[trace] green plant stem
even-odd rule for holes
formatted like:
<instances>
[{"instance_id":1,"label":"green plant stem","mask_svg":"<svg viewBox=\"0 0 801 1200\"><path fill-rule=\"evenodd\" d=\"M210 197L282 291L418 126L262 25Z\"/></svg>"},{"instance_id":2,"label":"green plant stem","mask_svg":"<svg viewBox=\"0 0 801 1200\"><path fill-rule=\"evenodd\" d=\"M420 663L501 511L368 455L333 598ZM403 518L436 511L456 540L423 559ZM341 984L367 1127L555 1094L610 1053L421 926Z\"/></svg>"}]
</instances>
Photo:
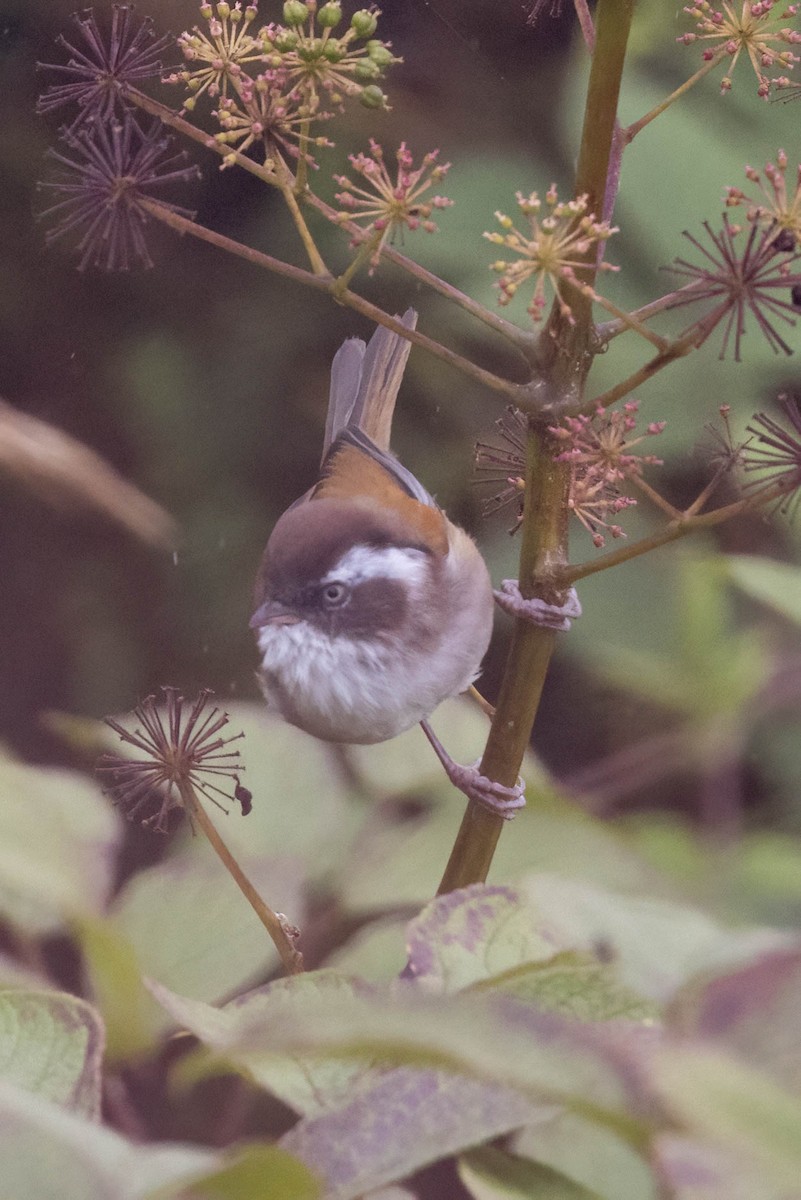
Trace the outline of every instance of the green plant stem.
<instances>
[{"instance_id":1,"label":"green plant stem","mask_svg":"<svg viewBox=\"0 0 801 1200\"><path fill-rule=\"evenodd\" d=\"M381 249L381 256L411 274L418 280L446 297L502 336L523 353L528 364L534 361L537 341L535 335L521 328L480 304L390 246L386 245ZM126 98L167 125L223 159L233 156L238 166L273 187L282 187L280 177L270 168L239 152L196 127L167 106L133 88L126 91ZM335 209L306 189L299 190L299 173L294 182L293 194L318 211L328 220L342 227L353 236L364 235L361 227L352 222L340 223ZM295 208L302 221L299 207L296 202ZM316 264L310 259L314 270ZM290 208L294 219L294 209Z\"/></svg>"},{"instance_id":2,"label":"green plant stem","mask_svg":"<svg viewBox=\"0 0 801 1200\"><path fill-rule=\"evenodd\" d=\"M290 176L288 181L284 181L279 184L282 195L292 218L307 254L313 273L318 276L325 277L331 275L321 256L299 206L293 187L294 182Z\"/></svg>"},{"instance_id":3,"label":"green plant stem","mask_svg":"<svg viewBox=\"0 0 801 1200\"><path fill-rule=\"evenodd\" d=\"M757 511L778 500L796 488L794 483L779 482L761 489L742 499L704 513L694 512L694 505L655 533L595 559L564 568L557 577L559 585L565 587L572 585L578 581L636 558L702 529L714 527L726 521L752 511Z\"/></svg>"},{"instance_id":4,"label":"green plant stem","mask_svg":"<svg viewBox=\"0 0 801 1200\"><path fill-rule=\"evenodd\" d=\"M527 445L526 479L519 581L523 597L538 596L552 603L562 599L562 589L557 581L567 562L569 464L554 462L557 449L544 421L530 418ZM481 765L482 774L509 786L516 781L529 740L556 638L554 631L517 619L496 710ZM587 95L575 195L588 194L590 208L598 212L605 193L620 83L635 0L599 0L596 9L596 38ZM468 805L439 889L439 894L486 879L504 820L472 802ZM551 369L552 386L557 395L582 389L591 358L589 351L594 334L591 299L579 293L571 324L564 320L555 305L545 336L557 347ZM595 249L590 250L586 267L580 271L580 283L592 286L595 272Z\"/></svg>"},{"instance_id":5,"label":"green plant stem","mask_svg":"<svg viewBox=\"0 0 801 1200\"><path fill-rule=\"evenodd\" d=\"M721 46L711 59L707 61L704 65L660 103L638 120L622 130L622 135L626 144L630 144L638 133L675 102L718 65L721 60L729 54L726 46Z\"/></svg>"},{"instance_id":6,"label":"green plant stem","mask_svg":"<svg viewBox=\"0 0 801 1200\"><path fill-rule=\"evenodd\" d=\"M557 633L516 619L501 688L480 768L484 775L507 786L515 785L529 740ZM525 595L532 595L538 562L548 558L548 547L557 553L563 540L569 471L554 461L555 448L532 427L528 440L520 580ZM442 894L486 879L505 820L478 804L470 802L463 818L438 893ZM555 599L559 592L551 587L548 598ZM538 588L544 591L542 575L539 571Z\"/></svg>"},{"instance_id":7,"label":"green plant stem","mask_svg":"<svg viewBox=\"0 0 801 1200\"><path fill-rule=\"evenodd\" d=\"M336 278L336 296L341 295L347 288L351 280L361 267L370 261L376 253L382 236L381 231L376 231L360 245L353 259L344 272Z\"/></svg>"},{"instance_id":8,"label":"green plant stem","mask_svg":"<svg viewBox=\"0 0 801 1200\"><path fill-rule=\"evenodd\" d=\"M666 348L632 374L605 392L593 397L585 406L584 412L592 412L599 407L606 408L623 398L679 358L686 356L699 346L707 335L700 322L686 334L667 344Z\"/></svg>"},{"instance_id":9,"label":"green plant stem","mask_svg":"<svg viewBox=\"0 0 801 1200\"><path fill-rule=\"evenodd\" d=\"M532 404L532 397L537 395L536 385L518 385L503 379L480 367L417 330L410 329L375 305L350 290L338 291L336 279L332 275L319 276L254 249L207 228L169 209L157 201L139 197L136 204L157 220L169 226L181 234L187 234L243 259L257 266L332 296L341 303L404 337L483 385L513 401L519 408L529 408Z\"/></svg>"},{"instance_id":10,"label":"green plant stem","mask_svg":"<svg viewBox=\"0 0 801 1200\"><path fill-rule=\"evenodd\" d=\"M272 940L280 956L287 974L301 973L304 969L302 955L287 934L285 924L277 914L273 912L260 896L226 845L196 794L194 789L188 781L180 779L177 784L185 808L191 820L199 826L222 862L248 901Z\"/></svg>"},{"instance_id":11,"label":"green plant stem","mask_svg":"<svg viewBox=\"0 0 801 1200\"><path fill-rule=\"evenodd\" d=\"M676 290L665 295L627 314L622 314L620 319L602 323L596 326L596 332L599 338L604 341L609 341L630 329L632 318L641 323L664 311L668 311L681 303L685 303L685 298L688 293L699 290L704 286L703 281L693 281Z\"/></svg>"},{"instance_id":12,"label":"green plant stem","mask_svg":"<svg viewBox=\"0 0 801 1200\"><path fill-rule=\"evenodd\" d=\"M237 165L273 187L281 186L277 174L264 164L260 164L228 145L217 141L213 136L199 129L170 108L136 89L128 88L125 92L125 97L138 107L156 117L163 123L223 159L233 156Z\"/></svg>"},{"instance_id":13,"label":"green plant stem","mask_svg":"<svg viewBox=\"0 0 801 1200\"><path fill-rule=\"evenodd\" d=\"M381 249L381 257L402 269L420 282L436 291L502 336L523 353L528 363L536 360L537 338L531 331L525 330L484 306L397 250L386 242ZM338 211L312 193L307 193L304 197L305 202L319 211L321 215L347 232L354 238L364 237L363 228L353 221L340 221Z\"/></svg>"}]
</instances>

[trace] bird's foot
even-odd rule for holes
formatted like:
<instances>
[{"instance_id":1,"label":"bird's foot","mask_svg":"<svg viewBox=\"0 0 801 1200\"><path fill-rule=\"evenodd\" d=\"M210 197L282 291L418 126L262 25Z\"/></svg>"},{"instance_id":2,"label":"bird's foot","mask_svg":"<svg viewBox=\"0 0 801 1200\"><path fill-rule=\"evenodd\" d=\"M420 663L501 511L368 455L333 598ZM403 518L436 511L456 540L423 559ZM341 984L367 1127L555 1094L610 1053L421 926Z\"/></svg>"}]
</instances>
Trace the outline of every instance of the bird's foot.
<instances>
[{"instance_id":1,"label":"bird's foot","mask_svg":"<svg viewBox=\"0 0 801 1200\"><path fill-rule=\"evenodd\" d=\"M510 787L493 780L482 774L478 767L478 762L472 765L457 764L446 751L434 733L428 721L424 720L420 724L442 765L450 782L472 802L480 805L504 820L511 820L517 811L525 806L525 785L520 777L514 786Z\"/></svg>"},{"instance_id":2,"label":"bird's foot","mask_svg":"<svg viewBox=\"0 0 801 1200\"><path fill-rule=\"evenodd\" d=\"M565 602L560 605L551 605L538 598L523 598L517 580L509 579L502 581L501 588L493 593L496 603L511 616L529 621L540 627L557 631L566 631L570 629L572 620L580 616L582 611L575 588L569 588Z\"/></svg>"}]
</instances>

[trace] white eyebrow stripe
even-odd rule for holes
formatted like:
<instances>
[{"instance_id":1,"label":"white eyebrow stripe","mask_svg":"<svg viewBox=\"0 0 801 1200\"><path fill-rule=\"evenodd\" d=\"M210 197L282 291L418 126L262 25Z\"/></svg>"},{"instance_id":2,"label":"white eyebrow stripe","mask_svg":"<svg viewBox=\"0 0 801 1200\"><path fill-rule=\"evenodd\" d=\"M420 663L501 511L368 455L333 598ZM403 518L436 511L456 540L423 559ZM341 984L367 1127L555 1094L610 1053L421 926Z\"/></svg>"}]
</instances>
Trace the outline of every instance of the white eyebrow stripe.
<instances>
[{"instance_id":1,"label":"white eyebrow stripe","mask_svg":"<svg viewBox=\"0 0 801 1200\"><path fill-rule=\"evenodd\" d=\"M424 551L409 547L357 545L347 551L321 581L322 586L334 582L344 582L352 586L364 581L379 578L396 579L415 586L421 585L427 577L428 567L428 556Z\"/></svg>"}]
</instances>

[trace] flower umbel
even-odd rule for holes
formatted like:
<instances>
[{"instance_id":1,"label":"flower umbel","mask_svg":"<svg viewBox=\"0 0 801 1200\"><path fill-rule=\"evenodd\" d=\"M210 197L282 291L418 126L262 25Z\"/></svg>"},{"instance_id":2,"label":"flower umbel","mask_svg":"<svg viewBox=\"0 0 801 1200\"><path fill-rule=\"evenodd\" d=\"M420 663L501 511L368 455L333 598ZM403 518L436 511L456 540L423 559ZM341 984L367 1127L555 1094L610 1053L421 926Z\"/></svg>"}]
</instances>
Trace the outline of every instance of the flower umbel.
<instances>
[{"instance_id":1,"label":"flower umbel","mask_svg":"<svg viewBox=\"0 0 801 1200\"><path fill-rule=\"evenodd\" d=\"M677 40L689 46L698 40L713 43L702 54L707 61L723 52L730 57L729 69L721 81L721 91L725 93L732 88L731 76L742 53L747 55L758 82L757 94L766 99L772 86L787 87L790 81L785 74L772 77L765 72L773 68L789 72L801 60L789 47L801 44L801 33L788 27L787 20L795 18L799 11L799 4L776 5L775 0L738 0L716 0L720 7L716 8L707 0L696 0L695 4L684 6L684 12L695 19L698 33L684 33Z\"/></svg>"},{"instance_id":2,"label":"flower umbel","mask_svg":"<svg viewBox=\"0 0 801 1200\"><path fill-rule=\"evenodd\" d=\"M56 41L71 55L67 64L39 64L40 69L59 73L67 82L49 87L38 100L37 112L46 113L72 103L77 104L78 114L70 127L73 131L88 120L107 121L116 112L124 111L125 91L143 80L160 74L162 67L160 58L173 42L169 35L156 38L153 32L151 19L147 16L138 25L134 22L132 6L113 4L111 26L107 36L102 32L91 9L74 17L84 45L73 45L61 35Z\"/></svg>"},{"instance_id":3,"label":"flower umbel","mask_svg":"<svg viewBox=\"0 0 801 1200\"><path fill-rule=\"evenodd\" d=\"M302 154L309 162L308 146L333 146L325 137L308 138L309 115L303 104L299 105L284 92L285 79L281 71L265 71L255 77L241 76L236 85L236 99L233 95L221 98L216 114L222 131L216 135L216 140L236 147L238 153L245 153L254 145L262 147L267 165L274 165L277 158L298 157ZM224 160L223 166L230 165L236 160L233 155L230 160ZM317 112L316 120L332 115Z\"/></svg>"},{"instance_id":4,"label":"flower umbel","mask_svg":"<svg viewBox=\"0 0 801 1200\"><path fill-rule=\"evenodd\" d=\"M566 417L558 426L549 426L549 432L567 448L555 456L555 461L570 462L588 473L612 483L640 476L644 465L662 465L662 460L653 455L632 454L633 448L643 442L646 437L657 435L664 430L666 422L652 422L636 437L630 436L636 430L636 417L639 407L638 401L630 401L618 410L598 408L592 416L581 414L575 417Z\"/></svg>"},{"instance_id":5,"label":"flower umbel","mask_svg":"<svg viewBox=\"0 0 801 1200\"><path fill-rule=\"evenodd\" d=\"M405 143L401 143L396 155L398 165L394 180L390 175L384 160L383 148L370 138L370 153L348 156L353 169L361 175L370 188L361 187L344 175L334 176L335 181L343 190L334 196L343 210L337 216L342 223L353 220L364 221L366 229L378 235L372 262L377 262L381 246L399 230L423 228L427 232L435 232L437 227L430 217L433 211L451 206L454 201L439 195L423 197L429 189L444 178L451 164L438 164L438 149L426 154L418 167L414 168L412 156Z\"/></svg>"},{"instance_id":6,"label":"flower umbel","mask_svg":"<svg viewBox=\"0 0 801 1200\"><path fill-rule=\"evenodd\" d=\"M198 178L197 168L185 165L185 155L172 153L170 139L163 134L160 123L156 122L144 133L132 116L126 114L124 120L107 125L97 122L65 137L73 157L50 150L49 157L58 165L54 178L39 185L53 195L55 202L40 213L41 217L54 222L46 237L48 244L70 234L78 234L79 270L91 265L108 270L127 270L136 261L147 267L152 266L144 235L144 227L149 219L148 204L155 204L188 217L194 216L190 211L160 199L155 195L163 186Z\"/></svg>"},{"instance_id":7,"label":"flower umbel","mask_svg":"<svg viewBox=\"0 0 801 1200\"><path fill-rule=\"evenodd\" d=\"M514 504L516 511L515 524L509 532L515 533L522 523L525 482L525 472L527 421L525 415L511 404L495 422L501 445L480 441L476 443L474 457L478 485L500 486L500 490L483 503L483 516L489 516L503 508Z\"/></svg>"},{"instance_id":8,"label":"flower umbel","mask_svg":"<svg viewBox=\"0 0 801 1200\"><path fill-rule=\"evenodd\" d=\"M388 66L401 61L392 54L390 46L375 37L380 10L374 8L355 11L343 33L334 32L343 24L342 5L331 0L319 6L316 0L287 0L283 8L284 24L267 26L260 31L266 62L271 67L285 70L291 82L290 94L306 100L311 113L316 113L325 98L334 105L341 105L345 97L358 97L367 108L386 107L386 98L378 84Z\"/></svg>"},{"instance_id":9,"label":"flower umbel","mask_svg":"<svg viewBox=\"0 0 801 1200\"><path fill-rule=\"evenodd\" d=\"M179 36L178 44L188 65L182 70L169 75L167 81L171 83L183 82L191 94L184 103L185 110L192 110L200 96L206 93L212 98L228 95L230 86L243 74L243 64L262 60L263 56L260 42L247 31L257 16L256 4L248 4L243 12L239 1L232 6L226 2L213 4L203 2L200 7L201 15L208 25L208 34L197 26Z\"/></svg>"},{"instance_id":10,"label":"flower umbel","mask_svg":"<svg viewBox=\"0 0 801 1200\"><path fill-rule=\"evenodd\" d=\"M618 410L599 408L591 416L584 414L566 418L558 425L548 428L557 443L566 447L554 456L555 461L571 463L572 475L569 507L591 536L596 548L605 545L605 531L615 537L624 536L622 528L608 519L636 503L635 498L621 494L620 486L623 481L641 478L644 465L661 465L662 460L652 454L636 454L631 451L648 437L658 435L665 427L665 422L651 422L641 434L634 436L638 401L631 401Z\"/></svg>"},{"instance_id":11,"label":"flower umbel","mask_svg":"<svg viewBox=\"0 0 801 1200\"><path fill-rule=\"evenodd\" d=\"M747 473L757 473L748 483L749 488L763 488L769 486L781 485L787 492L779 502L781 512L790 512L796 509L801 501L801 409L798 396L783 394L777 399L790 427L786 428L766 413L757 413L747 429L753 436L741 458L743 470Z\"/></svg>"},{"instance_id":12,"label":"flower umbel","mask_svg":"<svg viewBox=\"0 0 801 1200\"><path fill-rule=\"evenodd\" d=\"M571 473L568 507L591 536L595 547L603 547L606 536L625 537L622 527L612 519L637 503L635 498L622 494L620 485L624 480L639 479L645 465L661 465L662 460L653 455L632 453L645 438L662 433L665 422L652 422L640 435L634 436L638 403L632 400L619 410L599 409L591 416L583 415L566 418L558 425L547 428L557 444L565 447L554 456L555 461L570 463ZM503 485L501 491L486 502L483 514L489 515L510 504L517 506L517 521L511 532L515 532L521 524L525 483L527 418L511 405L496 423L501 438L501 446L480 442L476 446L475 464L481 475L480 483Z\"/></svg>"},{"instance_id":13,"label":"flower umbel","mask_svg":"<svg viewBox=\"0 0 801 1200\"><path fill-rule=\"evenodd\" d=\"M707 339L717 325L723 322L723 338L719 357L723 360L732 342L735 361L740 361L742 339L746 331L746 318L749 310L774 353L792 354L792 349L780 334L773 322L778 319L790 326L795 326L792 292L801 282L801 275L791 269L801 258L794 245L788 250L777 237L775 229L760 230L752 224L743 244L738 241L744 231L725 216L723 229L715 234L707 221L703 226L712 244L711 249L685 230L684 235L706 260L701 266L677 258L668 270L690 279L691 283L677 292L669 307L674 308L701 301L714 301L714 307L694 324L698 330L698 346ZM789 295L789 301L778 297L783 293Z\"/></svg>"},{"instance_id":14,"label":"flower umbel","mask_svg":"<svg viewBox=\"0 0 801 1200\"><path fill-rule=\"evenodd\" d=\"M104 790L131 820L142 814L141 823L162 832L167 830L169 813L172 809L185 807L181 788L188 785L222 808L217 797L239 801L245 814L250 808L251 795L240 783L239 776L243 769L238 751L226 747L243 737L242 733L221 737L219 732L228 724L228 716L216 707L208 708L210 690L202 690L190 708L175 688L165 686L166 708L161 710L151 695L133 710L139 725L131 732L113 718L106 718L106 722L126 744L135 748L143 757L132 758L111 754L101 755L97 769L105 784ZM226 781L234 785L229 791L218 785Z\"/></svg>"},{"instance_id":15,"label":"flower umbel","mask_svg":"<svg viewBox=\"0 0 801 1200\"><path fill-rule=\"evenodd\" d=\"M780 149L777 154L776 161L767 163L764 169L765 181L759 171L749 165L745 169L746 179L758 186L762 194L762 199L756 199L738 188L729 186L725 189L726 205L731 208L747 204L746 217L749 222L768 226L779 240L781 249L793 249L801 240L801 166L796 168L795 187L792 194L788 194L786 179L788 160L786 153ZM779 238L783 232L790 235L791 241Z\"/></svg>"},{"instance_id":16,"label":"flower umbel","mask_svg":"<svg viewBox=\"0 0 801 1200\"><path fill-rule=\"evenodd\" d=\"M572 321L572 315L565 291L577 270L588 265L587 256L592 249L609 238L618 229L596 219L588 210L588 197L584 195L569 201L559 201L556 186L552 185L545 195L543 216L543 201L535 191L526 197L520 191L516 195L518 208L529 224L529 233L523 233L516 229L512 218L497 211L495 215L504 232L485 232L484 237L494 244L506 247L520 257L515 261L497 260L490 268L501 276L498 282L500 305L508 304L525 280L534 279L534 293L527 310L536 323L543 317L550 287L564 317ZM617 269L601 261L599 269L612 270Z\"/></svg>"}]
</instances>

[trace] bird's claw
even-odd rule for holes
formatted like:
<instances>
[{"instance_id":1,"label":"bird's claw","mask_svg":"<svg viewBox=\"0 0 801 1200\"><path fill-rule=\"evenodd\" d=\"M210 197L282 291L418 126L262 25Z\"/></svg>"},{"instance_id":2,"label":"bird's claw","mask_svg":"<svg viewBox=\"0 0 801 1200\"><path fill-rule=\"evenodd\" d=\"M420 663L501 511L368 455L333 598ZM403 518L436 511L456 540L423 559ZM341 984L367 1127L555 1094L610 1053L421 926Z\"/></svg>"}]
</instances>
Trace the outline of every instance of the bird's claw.
<instances>
[{"instance_id":1,"label":"bird's claw","mask_svg":"<svg viewBox=\"0 0 801 1200\"><path fill-rule=\"evenodd\" d=\"M517 811L525 806L525 785L520 777L513 787L506 786L483 775L478 768L478 763L471 765L462 765L452 761L444 766L449 779L454 786L465 794L469 800L478 804L505 820L511 820Z\"/></svg>"},{"instance_id":2,"label":"bird's claw","mask_svg":"<svg viewBox=\"0 0 801 1200\"><path fill-rule=\"evenodd\" d=\"M538 598L524 598L521 594L518 581L513 579L502 580L501 588L494 591L493 595L499 607L512 616L529 621L540 627L557 631L568 631L571 627L572 620L580 616L582 611L575 588L570 588L562 605L552 605Z\"/></svg>"}]
</instances>

